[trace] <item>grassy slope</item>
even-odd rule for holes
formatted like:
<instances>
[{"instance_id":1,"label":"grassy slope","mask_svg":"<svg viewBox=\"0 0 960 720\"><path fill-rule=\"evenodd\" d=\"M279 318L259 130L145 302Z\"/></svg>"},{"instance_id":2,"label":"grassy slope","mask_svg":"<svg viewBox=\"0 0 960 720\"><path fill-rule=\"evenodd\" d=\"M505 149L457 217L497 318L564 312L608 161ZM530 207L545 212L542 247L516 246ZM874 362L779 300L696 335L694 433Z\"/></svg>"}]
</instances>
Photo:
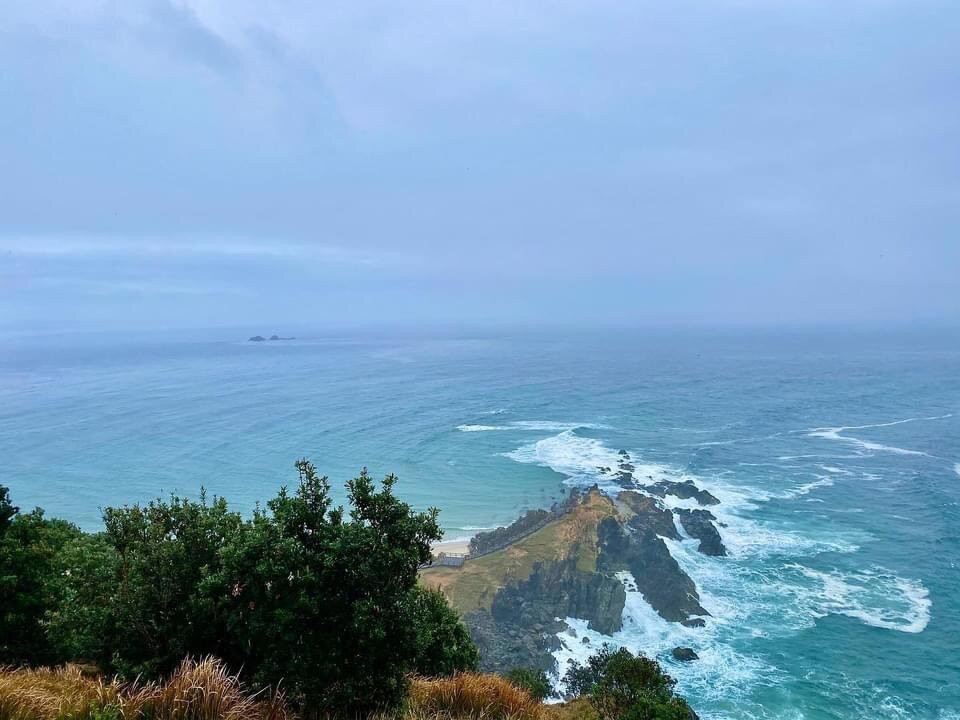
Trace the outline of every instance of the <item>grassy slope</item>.
<instances>
[{"instance_id":1,"label":"grassy slope","mask_svg":"<svg viewBox=\"0 0 960 720\"><path fill-rule=\"evenodd\" d=\"M594 491L586 495L581 504L568 513L505 549L466 562L462 568L439 567L422 570L419 578L423 584L440 588L461 614L479 610L489 610L495 593L510 580L526 580L536 563L566 558L576 545L579 569L590 573L596 569L596 528L603 518L616 513L614 503L601 493Z\"/></svg>"}]
</instances>

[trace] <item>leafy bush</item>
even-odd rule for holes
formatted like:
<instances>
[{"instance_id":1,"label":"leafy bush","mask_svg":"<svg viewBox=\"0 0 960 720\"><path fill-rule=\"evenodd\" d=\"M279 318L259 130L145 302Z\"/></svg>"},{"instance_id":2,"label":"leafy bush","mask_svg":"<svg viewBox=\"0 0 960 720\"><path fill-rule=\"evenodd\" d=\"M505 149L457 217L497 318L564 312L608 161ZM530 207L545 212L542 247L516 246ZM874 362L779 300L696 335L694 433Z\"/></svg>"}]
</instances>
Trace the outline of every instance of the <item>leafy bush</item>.
<instances>
[{"instance_id":1,"label":"leafy bush","mask_svg":"<svg viewBox=\"0 0 960 720\"><path fill-rule=\"evenodd\" d=\"M187 656L221 655L229 642L222 623L200 585L220 569L222 551L229 538L237 534L242 524L239 514L229 511L223 498L216 498L210 504L202 494L199 503L173 496L169 502L155 501L147 505L105 509L106 540L115 553L110 623L105 631L111 633L109 647L114 668L129 677L140 675L154 679L171 671Z\"/></svg>"},{"instance_id":2,"label":"leafy bush","mask_svg":"<svg viewBox=\"0 0 960 720\"><path fill-rule=\"evenodd\" d=\"M55 607L58 583L63 571L60 553L64 546L80 537L81 533L74 525L61 520L45 519L42 509L24 514L9 504L5 487L0 495L0 607L0 663L16 664L32 662L47 663L59 661L57 654L44 632L43 621L46 614Z\"/></svg>"},{"instance_id":3,"label":"leafy bush","mask_svg":"<svg viewBox=\"0 0 960 720\"><path fill-rule=\"evenodd\" d=\"M307 714L359 714L396 708L407 694L409 673L450 674L476 666L477 649L441 594L417 588L417 568L431 557L431 543L440 537L436 510L418 514L392 494L396 478L388 475L379 490L366 470L348 483L349 510L332 507L328 483L306 460L297 462L299 485L293 494L283 490L247 521L229 510L224 499L192 501L178 497L104 511L105 533L90 535L65 522L45 519L41 510L19 515L3 489L0 505L0 663L48 663L81 658L128 679L156 680L173 671L184 658L217 655L257 688L276 687L281 681L296 705Z\"/></svg>"},{"instance_id":4,"label":"leafy bush","mask_svg":"<svg viewBox=\"0 0 960 720\"><path fill-rule=\"evenodd\" d=\"M117 603L116 591L120 575L118 555L103 533L81 535L67 542L60 550L58 563L62 570L55 583L56 600L46 614L44 624L45 631L58 659L93 662L103 668L111 668L114 660L113 651L117 634L115 607Z\"/></svg>"},{"instance_id":5,"label":"leafy bush","mask_svg":"<svg viewBox=\"0 0 960 720\"><path fill-rule=\"evenodd\" d=\"M0 539L2 539L10 525L14 516L19 512L19 508L12 505L9 496L9 489L4 486L0 486Z\"/></svg>"},{"instance_id":6,"label":"leafy bush","mask_svg":"<svg viewBox=\"0 0 960 720\"><path fill-rule=\"evenodd\" d=\"M675 680L664 673L657 662L642 656L633 656L625 647L616 650L605 644L586 664L572 663L564 678L569 697L587 697L597 712L601 720L690 720L697 717L683 699L673 693Z\"/></svg>"},{"instance_id":7,"label":"leafy bush","mask_svg":"<svg viewBox=\"0 0 960 720\"><path fill-rule=\"evenodd\" d=\"M417 585L411 590L411 597L414 626L417 632L413 670L420 675L430 677L449 676L461 671L476 670L478 659L478 651L465 627L440 591Z\"/></svg>"},{"instance_id":8,"label":"leafy bush","mask_svg":"<svg viewBox=\"0 0 960 720\"><path fill-rule=\"evenodd\" d=\"M418 567L431 557L431 542L441 537L436 510L417 514L392 494L396 476L386 476L379 491L366 470L348 483L349 515L341 508L331 509L328 478L319 476L310 462L298 461L299 486L293 495L284 490L228 540L221 555L222 567L203 582L205 591L215 603L240 654L232 663L248 668L257 684L268 685L280 683L303 708L358 714L399 705L407 691L407 673L414 666L418 635L411 592L416 584Z\"/></svg>"},{"instance_id":9,"label":"leafy bush","mask_svg":"<svg viewBox=\"0 0 960 720\"><path fill-rule=\"evenodd\" d=\"M526 690L537 700L542 701L546 699L552 693L552 688L549 680L546 674L543 670L523 667L519 667L513 669L506 674L506 678L516 686Z\"/></svg>"}]
</instances>

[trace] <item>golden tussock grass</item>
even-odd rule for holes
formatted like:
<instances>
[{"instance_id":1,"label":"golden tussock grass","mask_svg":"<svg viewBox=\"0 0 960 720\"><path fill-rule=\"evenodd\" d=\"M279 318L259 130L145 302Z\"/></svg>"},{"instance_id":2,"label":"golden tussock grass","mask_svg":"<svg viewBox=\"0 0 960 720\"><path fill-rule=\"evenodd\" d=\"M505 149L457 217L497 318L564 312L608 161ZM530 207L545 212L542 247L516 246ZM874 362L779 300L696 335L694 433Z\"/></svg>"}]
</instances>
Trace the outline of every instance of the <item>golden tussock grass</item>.
<instances>
[{"instance_id":1,"label":"golden tussock grass","mask_svg":"<svg viewBox=\"0 0 960 720\"><path fill-rule=\"evenodd\" d=\"M265 698L247 693L236 676L229 673L222 663L213 659L198 661L185 660L166 683L123 684L86 675L79 667L70 665L54 669L24 669L0 671L0 720L287 720L291 717L284 707L282 697Z\"/></svg>"},{"instance_id":2,"label":"golden tussock grass","mask_svg":"<svg viewBox=\"0 0 960 720\"><path fill-rule=\"evenodd\" d=\"M407 720L418 720L455 718L459 720L541 720L543 705L531 697L528 692L513 685L500 676L487 674L463 673L449 678L426 679L416 678L411 682L410 695L403 718Z\"/></svg>"},{"instance_id":3,"label":"golden tussock grass","mask_svg":"<svg viewBox=\"0 0 960 720\"><path fill-rule=\"evenodd\" d=\"M295 720L295 715L285 707L282 696L267 697L251 693L216 659L206 659L198 662L187 660L163 683L124 683L104 680L75 665L49 669L0 669L0 720ZM373 717L369 720L572 720L555 714L555 708L543 705L524 691L498 675L464 673L448 678L412 678L408 700L398 713Z\"/></svg>"}]
</instances>

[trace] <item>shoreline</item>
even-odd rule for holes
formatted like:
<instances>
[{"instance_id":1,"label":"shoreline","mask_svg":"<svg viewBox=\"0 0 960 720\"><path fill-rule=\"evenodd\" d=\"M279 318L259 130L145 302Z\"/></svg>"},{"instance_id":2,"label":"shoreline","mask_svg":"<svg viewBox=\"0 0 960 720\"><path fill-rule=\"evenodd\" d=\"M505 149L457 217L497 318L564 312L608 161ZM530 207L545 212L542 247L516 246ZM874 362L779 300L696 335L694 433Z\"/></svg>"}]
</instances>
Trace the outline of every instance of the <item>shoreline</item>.
<instances>
[{"instance_id":1,"label":"shoreline","mask_svg":"<svg viewBox=\"0 0 960 720\"><path fill-rule=\"evenodd\" d=\"M432 550L435 556L442 553L455 554L469 554L469 545L472 537L459 537L448 540L444 540L433 543Z\"/></svg>"}]
</instances>

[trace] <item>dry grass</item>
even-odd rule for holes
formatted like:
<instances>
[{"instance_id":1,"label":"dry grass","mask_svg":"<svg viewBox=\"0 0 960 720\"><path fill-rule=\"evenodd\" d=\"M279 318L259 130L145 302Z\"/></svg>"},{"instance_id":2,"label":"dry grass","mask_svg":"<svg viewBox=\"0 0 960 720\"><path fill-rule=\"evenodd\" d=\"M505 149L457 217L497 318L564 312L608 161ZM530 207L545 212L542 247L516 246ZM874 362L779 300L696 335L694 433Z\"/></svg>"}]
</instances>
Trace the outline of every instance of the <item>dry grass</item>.
<instances>
[{"instance_id":1,"label":"dry grass","mask_svg":"<svg viewBox=\"0 0 960 720\"><path fill-rule=\"evenodd\" d=\"M186 660L166 683L120 684L85 675L77 666L49 669L0 670L0 720L286 720L290 717L283 705L282 697L264 698L248 694L235 675L231 675L219 661L208 659L198 662Z\"/></svg>"},{"instance_id":2,"label":"dry grass","mask_svg":"<svg viewBox=\"0 0 960 720\"><path fill-rule=\"evenodd\" d=\"M10 670L0 670L0 720L87 720L96 716L99 709L117 705L120 687L115 683L105 683L101 680L87 676L79 666L68 665L58 669Z\"/></svg>"},{"instance_id":3,"label":"dry grass","mask_svg":"<svg viewBox=\"0 0 960 720\"><path fill-rule=\"evenodd\" d=\"M295 720L295 716L285 709L282 697L265 698L249 694L218 660L207 659L199 662L185 661L166 683L125 684L114 681L108 682L84 672L82 668L71 665L54 669L0 669L0 720ZM523 690L497 675L463 673L450 678L431 679L415 678L411 681L410 695L401 712L369 719L374 720L596 720L557 714L555 708L542 705Z\"/></svg>"},{"instance_id":4,"label":"dry grass","mask_svg":"<svg viewBox=\"0 0 960 720\"><path fill-rule=\"evenodd\" d=\"M410 697L402 720L541 720L544 706L530 696L528 692L513 685L498 675L463 673L449 678L427 679L416 678L411 684Z\"/></svg>"}]
</instances>

